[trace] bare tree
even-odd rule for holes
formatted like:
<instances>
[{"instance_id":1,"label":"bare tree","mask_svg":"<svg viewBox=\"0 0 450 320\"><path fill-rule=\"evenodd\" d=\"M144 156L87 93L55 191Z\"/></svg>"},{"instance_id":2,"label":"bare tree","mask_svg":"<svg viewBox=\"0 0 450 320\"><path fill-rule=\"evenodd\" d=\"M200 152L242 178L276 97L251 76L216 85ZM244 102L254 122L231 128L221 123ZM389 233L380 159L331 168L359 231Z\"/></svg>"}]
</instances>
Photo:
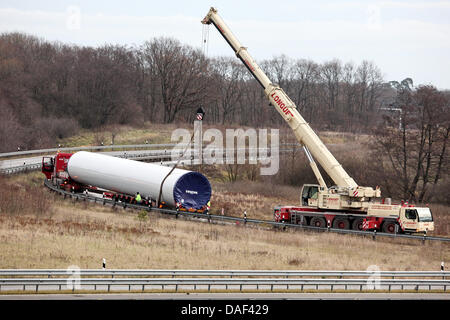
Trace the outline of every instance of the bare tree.
<instances>
[{"instance_id":1,"label":"bare tree","mask_svg":"<svg viewBox=\"0 0 450 320\"><path fill-rule=\"evenodd\" d=\"M358 83L359 93L359 112L370 111L374 111L377 98L378 98L380 90L379 90L383 82L381 71L371 62L364 60L361 64L356 71L356 82Z\"/></svg>"},{"instance_id":2,"label":"bare tree","mask_svg":"<svg viewBox=\"0 0 450 320\"><path fill-rule=\"evenodd\" d=\"M376 147L375 152L385 155L388 165L384 174L391 175L390 180L393 187L390 188L392 194L398 195L407 200L421 202L429 200L434 196L433 192L429 192L429 184L434 191L444 172L448 175L448 164L447 147L450 127L449 114L449 100L433 86L419 86L415 91L412 86L412 80L408 78L400 82L391 82L397 91L395 105L402 110L401 115L401 128L393 127L380 127L376 132Z\"/></svg>"},{"instance_id":3,"label":"bare tree","mask_svg":"<svg viewBox=\"0 0 450 320\"><path fill-rule=\"evenodd\" d=\"M220 57L212 60L210 64L212 72L214 76L216 92L216 100L220 111L222 124L225 124L226 120L232 120L230 117L234 111L242 106L240 100L242 99L244 87L243 85L244 77L246 71L242 63L233 58Z\"/></svg>"},{"instance_id":4,"label":"bare tree","mask_svg":"<svg viewBox=\"0 0 450 320\"><path fill-rule=\"evenodd\" d=\"M297 86L297 93L294 97L294 100L298 107L300 112L308 111L309 117L309 121L311 121L313 113L314 105L313 99L314 93L314 88L317 84L318 72L319 65L314 62L310 60L301 59L296 62L294 68Z\"/></svg>"},{"instance_id":5,"label":"bare tree","mask_svg":"<svg viewBox=\"0 0 450 320\"><path fill-rule=\"evenodd\" d=\"M328 110L337 110L337 104L339 92L339 83L341 79L342 68L341 63L339 60L336 59L329 62L323 64L320 69L320 75L324 84L324 93L323 100Z\"/></svg>"},{"instance_id":6,"label":"bare tree","mask_svg":"<svg viewBox=\"0 0 450 320\"><path fill-rule=\"evenodd\" d=\"M294 61L285 55L281 55L273 58L269 60L266 60L261 63L261 67L266 73L271 81L277 84L281 87L289 94L291 90L292 81L295 75L294 65Z\"/></svg>"},{"instance_id":7,"label":"bare tree","mask_svg":"<svg viewBox=\"0 0 450 320\"><path fill-rule=\"evenodd\" d=\"M209 93L208 89L208 62L204 55L198 50L182 44L177 40L166 38L158 38L144 44L145 56L149 65L156 73L159 82L162 105L164 109L164 115L163 122L168 123L173 122L180 111L187 109L192 109L203 104Z\"/></svg>"}]
</instances>

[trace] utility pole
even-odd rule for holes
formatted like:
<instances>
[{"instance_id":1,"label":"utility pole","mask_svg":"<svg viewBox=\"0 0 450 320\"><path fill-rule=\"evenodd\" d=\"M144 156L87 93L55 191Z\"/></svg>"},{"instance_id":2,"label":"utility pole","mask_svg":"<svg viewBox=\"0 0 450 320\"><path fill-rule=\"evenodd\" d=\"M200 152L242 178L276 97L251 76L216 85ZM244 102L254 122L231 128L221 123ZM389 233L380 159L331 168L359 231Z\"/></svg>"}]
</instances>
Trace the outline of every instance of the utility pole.
<instances>
[{"instance_id":1,"label":"utility pole","mask_svg":"<svg viewBox=\"0 0 450 320\"><path fill-rule=\"evenodd\" d=\"M197 158L194 163L200 166L199 168L201 172L201 169L203 160L202 156L203 150L203 144L202 139L203 135L202 130L202 122L204 118L204 114L205 114L202 108L201 107L197 109L196 119L194 122L194 153L197 157Z\"/></svg>"}]
</instances>

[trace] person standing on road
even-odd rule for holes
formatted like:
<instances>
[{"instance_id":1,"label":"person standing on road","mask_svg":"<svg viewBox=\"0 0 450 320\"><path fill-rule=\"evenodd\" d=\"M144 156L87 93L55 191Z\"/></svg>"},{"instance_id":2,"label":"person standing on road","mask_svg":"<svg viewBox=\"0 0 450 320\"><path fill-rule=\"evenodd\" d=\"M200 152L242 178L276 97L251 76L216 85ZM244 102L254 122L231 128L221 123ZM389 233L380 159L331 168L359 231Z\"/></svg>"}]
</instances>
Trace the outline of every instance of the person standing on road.
<instances>
[{"instance_id":1,"label":"person standing on road","mask_svg":"<svg viewBox=\"0 0 450 320\"><path fill-rule=\"evenodd\" d=\"M210 208L211 204L210 199L207 203L206 208L206 213L208 216L208 222L210 222Z\"/></svg>"},{"instance_id":2,"label":"person standing on road","mask_svg":"<svg viewBox=\"0 0 450 320\"><path fill-rule=\"evenodd\" d=\"M245 209L244 212L244 226L247 222L247 214Z\"/></svg>"},{"instance_id":3,"label":"person standing on road","mask_svg":"<svg viewBox=\"0 0 450 320\"><path fill-rule=\"evenodd\" d=\"M180 201L179 203L178 201L176 204L176 219L178 219L179 212L181 205Z\"/></svg>"},{"instance_id":4,"label":"person standing on road","mask_svg":"<svg viewBox=\"0 0 450 320\"><path fill-rule=\"evenodd\" d=\"M142 200L141 196L139 192L137 192L135 199L137 204L141 204Z\"/></svg>"}]
</instances>

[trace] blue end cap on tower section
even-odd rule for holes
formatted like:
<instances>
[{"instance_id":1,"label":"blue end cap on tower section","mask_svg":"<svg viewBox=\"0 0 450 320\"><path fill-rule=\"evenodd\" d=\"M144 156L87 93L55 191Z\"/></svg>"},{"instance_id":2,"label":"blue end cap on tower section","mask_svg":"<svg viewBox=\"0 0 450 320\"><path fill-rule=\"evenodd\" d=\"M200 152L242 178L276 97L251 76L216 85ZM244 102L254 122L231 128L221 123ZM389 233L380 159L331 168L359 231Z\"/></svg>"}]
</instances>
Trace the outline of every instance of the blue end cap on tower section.
<instances>
[{"instance_id":1,"label":"blue end cap on tower section","mask_svg":"<svg viewBox=\"0 0 450 320\"><path fill-rule=\"evenodd\" d=\"M173 196L176 203L181 203L184 208L188 209L192 208L198 210L205 206L210 199L212 190L209 180L205 176L200 173L196 172L190 172L181 176L177 181L174 186L173 192Z\"/></svg>"}]
</instances>

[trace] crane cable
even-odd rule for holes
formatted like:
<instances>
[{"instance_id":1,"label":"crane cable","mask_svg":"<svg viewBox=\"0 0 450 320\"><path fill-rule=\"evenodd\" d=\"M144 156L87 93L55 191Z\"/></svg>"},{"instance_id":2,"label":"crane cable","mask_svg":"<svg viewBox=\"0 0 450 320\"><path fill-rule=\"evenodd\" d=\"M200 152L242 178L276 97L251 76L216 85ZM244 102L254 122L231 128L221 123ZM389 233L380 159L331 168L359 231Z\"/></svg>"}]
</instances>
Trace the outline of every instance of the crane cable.
<instances>
[{"instance_id":1,"label":"crane cable","mask_svg":"<svg viewBox=\"0 0 450 320\"><path fill-rule=\"evenodd\" d=\"M164 178L162 182L161 183L157 202L157 206L159 207L161 203L161 199L163 186L165 181L178 165L180 161L184 156L187 150L187 149L191 144L193 140L195 133L195 129L191 137L190 141L186 147L182 154L172 168ZM207 25L203 24L202 31L202 52L205 57L209 56L208 55L209 47L209 25Z\"/></svg>"},{"instance_id":2,"label":"crane cable","mask_svg":"<svg viewBox=\"0 0 450 320\"><path fill-rule=\"evenodd\" d=\"M195 129L191 136L189 143L186 146L182 154L178 159L176 163L174 164L172 168L164 178L161 183L157 202L157 207L159 208L161 204L161 199L163 186L165 181L169 176L175 169L183 158L188 148L192 143L195 133Z\"/></svg>"}]
</instances>

